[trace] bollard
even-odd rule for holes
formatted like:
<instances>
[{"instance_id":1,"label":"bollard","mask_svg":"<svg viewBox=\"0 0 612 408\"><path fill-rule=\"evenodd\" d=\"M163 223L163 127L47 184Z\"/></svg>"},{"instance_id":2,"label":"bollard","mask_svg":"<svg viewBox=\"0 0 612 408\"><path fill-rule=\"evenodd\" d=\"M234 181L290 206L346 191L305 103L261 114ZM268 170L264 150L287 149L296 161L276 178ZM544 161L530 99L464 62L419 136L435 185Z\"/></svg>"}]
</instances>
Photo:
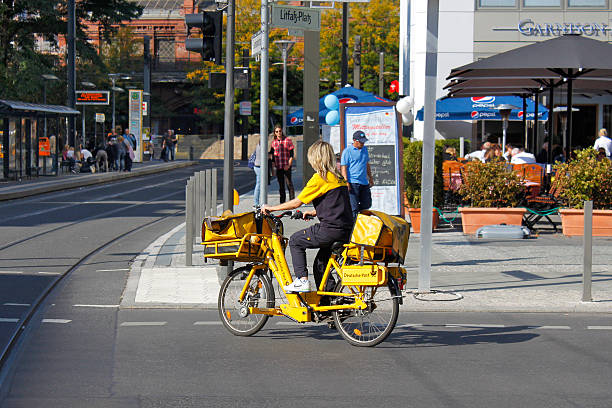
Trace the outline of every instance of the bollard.
<instances>
[{"instance_id":1,"label":"bollard","mask_svg":"<svg viewBox=\"0 0 612 408\"><path fill-rule=\"evenodd\" d=\"M192 146L190 146L189 151L189 160L192 161L194 160L194 147Z\"/></svg>"},{"instance_id":2,"label":"bollard","mask_svg":"<svg viewBox=\"0 0 612 408\"><path fill-rule=\"evenodd\" d=\"M211 184L210 182L211 188L211 194L210 209L211 213L215 216L217 216L217 204L218 200L217 189L218 182L217 175L217 168L213 169L212 168Z\"/></svg>"},{"instance_id":3,"label":"bollard","mask_svg":"<svg viewBox=\"0 0 612 408\"><path fill-rule=\"evenodd\" d=\"M199 231L198 222L200 212L201 202L201 176L200 172L194 172L194 197L193 216L194 236L197 237Z\"/></svg>"},{"instance_id":4,"label":"bollard","mask_svg":"<svg viewBox=\"0 0 612 408\"><path fill-rule=\"evenodd\" d=\"M592 285L592 225L593 201L584 201L584 221L583 244L584 248L583 257L583 290L582 301L587 302L592 301L592 293L591 289Z\"/></svg>"},{"instance_id":5,"label":"bollard","mask_svg":"<svg viewBox=\"0 0 612 408\"><path fill-rule=\"evenodd\" d=\"M193 235L190 230L191 230L193 214L192 203L192 191L193 187L191 178L187 182L185 197L186 216L185 223L185 266L192 266L193 264L192 260L193 244Z\"/></svg>"},{"instance_id":6,"label":"bollard","mask_svg":"<svg viewBox=\"0 0 612 408\"><path fill-rule=\"evenodd\" d=\"M464 145L464 138L462 135L460 138L460 146L459 144L460 149L459 153L459 157L464 157L465 150Z\"/></svg>"}]
</instances>

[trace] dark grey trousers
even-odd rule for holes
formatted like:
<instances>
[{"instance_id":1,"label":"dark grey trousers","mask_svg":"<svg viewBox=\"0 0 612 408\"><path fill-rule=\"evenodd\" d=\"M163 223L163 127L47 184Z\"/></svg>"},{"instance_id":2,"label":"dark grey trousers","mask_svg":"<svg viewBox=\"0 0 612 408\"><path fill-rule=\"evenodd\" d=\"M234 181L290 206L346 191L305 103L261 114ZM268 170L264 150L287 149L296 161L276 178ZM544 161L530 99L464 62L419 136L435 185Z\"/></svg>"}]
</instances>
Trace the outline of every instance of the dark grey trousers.
<instances>
[{"instance_id":1,"label":"dark grey trousers","mask_svg":"<svg viewBox=\"0 0 612 408\"><path fill-rule=\"evenodd\" d=\"M316 224L308 228L299 231L295 233L290 237L289 243L295 275L298 278L308 277L308 273L306 257L306 249L313 249L320 248L316 256L313 267L313 274L318 288L322 278L328 261L331 255L331 247L336 242L348 243L351 231L325 227L320 224Z\"/></svg>"}]
</instances>

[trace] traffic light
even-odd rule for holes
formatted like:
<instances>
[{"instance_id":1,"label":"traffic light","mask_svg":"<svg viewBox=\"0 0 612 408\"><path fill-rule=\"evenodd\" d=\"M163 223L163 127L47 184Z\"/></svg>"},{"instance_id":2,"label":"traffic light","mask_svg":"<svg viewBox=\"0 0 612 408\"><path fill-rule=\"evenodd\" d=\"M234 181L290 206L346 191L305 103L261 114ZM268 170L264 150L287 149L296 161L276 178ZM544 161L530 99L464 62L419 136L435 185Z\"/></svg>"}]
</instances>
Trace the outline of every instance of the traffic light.
<instances>
[{"instance_id":1,"label":"traffic light","mask_svg":"<svg viewBox=\"0 0 612 408\"><path fill-rule=\"evenodd\" d=\"M213 61L218 65L222 65L222 38L223 32L222 28L223 20L223 11L203 11L205 12L194 14L185 14L185 23L189 32L191 28L197 28L201 30L202 38L187 38L185 44L186 50L200 53L204 61Z\"/></svg>"}]
</instances>

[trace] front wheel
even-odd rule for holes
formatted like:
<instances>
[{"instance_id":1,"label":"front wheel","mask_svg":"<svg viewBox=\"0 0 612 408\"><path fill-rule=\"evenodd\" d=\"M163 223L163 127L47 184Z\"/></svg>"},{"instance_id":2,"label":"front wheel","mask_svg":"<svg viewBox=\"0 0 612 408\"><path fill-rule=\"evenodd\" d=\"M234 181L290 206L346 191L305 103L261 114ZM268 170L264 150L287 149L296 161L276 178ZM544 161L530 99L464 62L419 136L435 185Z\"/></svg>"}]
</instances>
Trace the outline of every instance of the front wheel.
<instances>
[{"instance_id":1,"label":"front wheel","mask_svg":"<svg viewBox=\"0 0 612 408\"><path fill-rule=\"evenodd\" d=\"M272 286L268 277L263 269L257 270L253 276L250 282L242 303L239 299L241 293L244 287L252 266L248 265L234 270L229 274L221 285L218 302L218 307L220 318L224 326L233 334L239 336L250 336L258 332L265 324L270 316L262 314L251 314L248 307L269 308L274 307L274 294Z\"/></svg>"},{"instance_id":2,"label":"front wheel","mask_svg":"<svg viewBox=\"0 0 612 408\"><path fill-rule=\"evenodd\" d=\"M386 339L395 327L399 313L399 299L394 295L389 286L381 286L377 287L350 287L358 294L363 294L363 299L367 306L365 310L348 309L344 310L334 310L333 316L336 327L344 339L354 346L368 347L377 345ZM348 303L353 303L353 297L338 297L335 304ZM340 281L336 286L335 292L349 293L349 287L343 286Z\"/></svg>"}]
</instances>

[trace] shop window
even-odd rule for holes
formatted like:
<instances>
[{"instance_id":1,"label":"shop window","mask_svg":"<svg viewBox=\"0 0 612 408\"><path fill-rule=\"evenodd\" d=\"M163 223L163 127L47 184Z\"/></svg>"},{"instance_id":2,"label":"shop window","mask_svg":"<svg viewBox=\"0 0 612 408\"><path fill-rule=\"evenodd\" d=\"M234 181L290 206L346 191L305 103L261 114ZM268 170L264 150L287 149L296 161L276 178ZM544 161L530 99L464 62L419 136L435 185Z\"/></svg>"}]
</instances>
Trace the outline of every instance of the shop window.
<instances>
[{"instance_id":1,"label":"shop window","mask_svg":"<svg viewBox=\"0 0 612 408\"><path fill-rule=\"evenodd\" d=\"M607 0L568 0L568 6L571 7L606 7L607 5Z\"/></svg>"},{"instance_id":2,"label":"shop window","mask_svg":"<svg viewBox=\"0 0 612 408\"><path fill-rule=\"evenodd\" d=\"M478 5L479 3L479 7L515 7L516 5L516 0L479 0Z\"/></svg>"},{"instance_id":3,"label":"shop window","mask_svg":"<svg viewBox=\"0 0 612 408\"><path fill-rule=\"evenodd\" d=\"M524 6L527 7L557 7L561 6L561 0L524 0Z\"/></svg>"}]
</instances>

